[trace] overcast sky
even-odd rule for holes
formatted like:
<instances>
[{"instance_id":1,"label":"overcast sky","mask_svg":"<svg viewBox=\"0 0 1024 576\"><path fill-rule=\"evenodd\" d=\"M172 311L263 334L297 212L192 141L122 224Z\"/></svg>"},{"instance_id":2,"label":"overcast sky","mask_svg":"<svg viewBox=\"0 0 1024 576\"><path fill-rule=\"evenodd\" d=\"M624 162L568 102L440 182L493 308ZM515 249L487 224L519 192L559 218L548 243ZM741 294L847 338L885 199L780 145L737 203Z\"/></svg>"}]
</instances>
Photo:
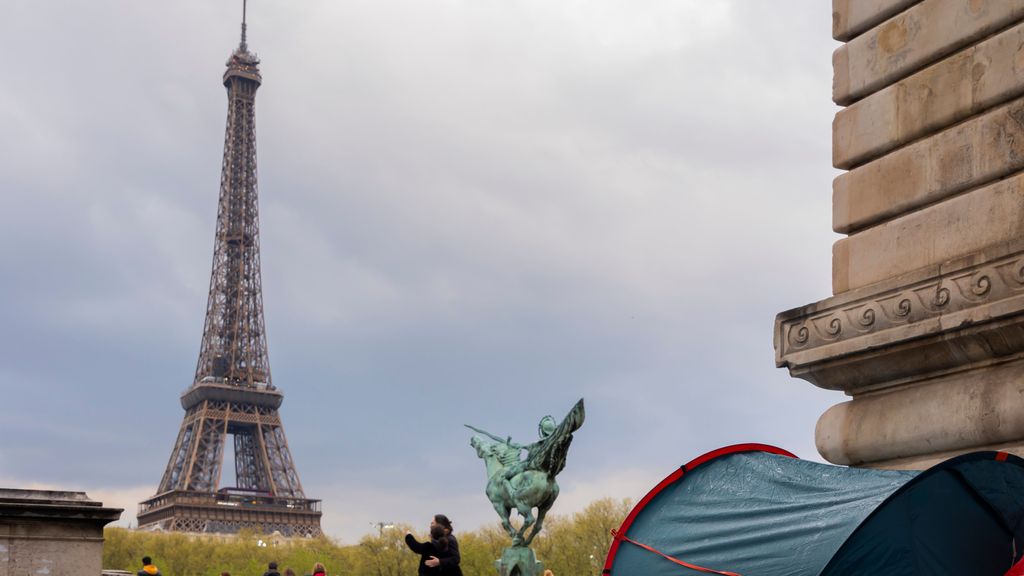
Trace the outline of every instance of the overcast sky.
<instances>
[{"instance_id":1,"label":"overcast sky","mask_svg":"<svg viewBox=\"0 0 1024 576\"><path fill-rule=\"evenodd\" d=\"M251 0L248 43L263 61L257 108L264 301L274 382L286 395L281 414L307 496L322 499L326 533L352 543L380 520L425 526L433 512L447 513L462 530L497 519L483 493L485 475L463 422L529 441L544 414L562 416L580 396L587 400L587 421L574 440L553 513L572 513L599 496L638 498L679 465L708 450L744 440L772 443L817 460L812 436L817 417L843 395L819 390L773 366L772 327L775 314L830 295L831 77L831 6L823 0ZM240 1L6 0L0 30L0 485L72 488L126 510L121 524L134 523L137 502L155 493L184 414L177 398L192 381L206 306L225 123L224 62L238 43Z\"/></svg>"}]
</instances>

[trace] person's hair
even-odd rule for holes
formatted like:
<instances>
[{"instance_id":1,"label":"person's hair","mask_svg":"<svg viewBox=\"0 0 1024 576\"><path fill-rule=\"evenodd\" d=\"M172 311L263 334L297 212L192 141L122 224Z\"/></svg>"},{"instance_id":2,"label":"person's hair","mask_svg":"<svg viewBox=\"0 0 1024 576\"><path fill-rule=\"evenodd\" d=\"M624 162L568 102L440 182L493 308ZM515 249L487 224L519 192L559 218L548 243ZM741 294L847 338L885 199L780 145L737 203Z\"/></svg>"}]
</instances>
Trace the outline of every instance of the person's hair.
<instances>
[{"instance_id":1,"label":"person's hair","mask_svg":"<svg viewBox=\"0 0 1024 576\"><path fill-rule=\"evenodd\" d=\"M290 568L286 568L284 574L286 576L295 576L295 575L294 571Z\"/></svg>"},{"instance_id":2,"label":"person's hair","mask_svg":"<svg viewBox=\"0 0 1024 576\"><path fill-rule=\"evenodd\" d=\"M231 576L229 572L225 571L221 572L220 576Z\"/></svg>"},{"instance_id":3,"label":"person's hair","mask_svg":"<svg viewBox=\"0 0 1024 576\"><path fill-rule=\"evenodd\" d=\"M430 536L436 547L439 551L443 552L447 550L449 546L449 540L444 527L440 523L436 523L430 530Z\"/></svg>"},{"instance_id":4,"label":"person's hair","mask_svg":"<svg viewBox=\"0 0 1024 576\"><path fill-rule=\"evenodd\" d=\"M435 523L442 526L449 532L453 531L452 523L450 519L446 515L442 514L435 514L434 519Z\"/></svg>"},{"instance_id":5,"label":"person's hair","mask_svg":"<svg viewBox=\"0 0 1024 576\"><path fill-rule=\"evenodd\" d=\"M314 564L312 571L313 575L315 575L319 573L322 574L326 574L326 570L323 564L322 564L318 562Z\"/></svg>"},{"instance_id":6,"label":"person's hair","mask_svg":"<svg viewBox=\"0 0 1024 576\"><path fill-rule=\"evenodd\" d=\"M268 568L274 570L278 569L277 568L277 564L276 561L271 561L270 563L269 561Z\"/></svg>"},{"instance_id":7,"label":"person's hair","mask_svg":"<svg viewBox=\"0 0 1024 576\"><path fill-rule=\"evenodd\" d=\"M142 561L143 565L151 565L152 563L152 559L148 556L143 556Z\"/></svg>"}]
</instances>

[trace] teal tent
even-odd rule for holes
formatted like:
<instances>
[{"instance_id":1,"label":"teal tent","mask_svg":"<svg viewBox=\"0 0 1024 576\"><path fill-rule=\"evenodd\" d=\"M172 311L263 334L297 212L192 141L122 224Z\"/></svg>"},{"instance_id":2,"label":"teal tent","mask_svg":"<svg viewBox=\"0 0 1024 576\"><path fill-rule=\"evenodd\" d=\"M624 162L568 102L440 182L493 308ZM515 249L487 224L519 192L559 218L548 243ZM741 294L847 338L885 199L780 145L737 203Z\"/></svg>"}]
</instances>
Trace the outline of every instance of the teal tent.
<instances>
[{"instance_id":1,"label":"teal tent","mask_svg":"<svg viewBox=\"0 0 1024 576\"><path fill-rule=\"evenodd\" d=\"M847 468L801 460L779 448L758 444L743 444L710 452L675 470L640 501L618 529L607 556L604 573L613 576L686 576L706 573L747 576L845 576L856 575L1003 576L1024 553L1024 460L1002 452L977 452L950 459L923 472Z\"/></svg>"}]
</instances>

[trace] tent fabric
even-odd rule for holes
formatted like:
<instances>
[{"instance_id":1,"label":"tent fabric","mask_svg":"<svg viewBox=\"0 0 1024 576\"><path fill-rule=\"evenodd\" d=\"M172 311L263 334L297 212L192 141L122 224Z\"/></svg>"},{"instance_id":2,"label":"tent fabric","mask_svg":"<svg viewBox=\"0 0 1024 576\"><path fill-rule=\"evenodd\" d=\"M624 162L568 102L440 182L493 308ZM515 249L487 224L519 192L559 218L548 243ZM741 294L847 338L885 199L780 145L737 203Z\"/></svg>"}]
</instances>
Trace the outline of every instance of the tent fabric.
<instances>
[{"instance_id":1,"label":"tent fabric","mask_svg":"<svg viewBox=\"0 0 1024 576\"><path fill-rule=\"evenodd\" d=\"M672 473L638 504L619 528L619 534L677 559L709 569L734 572L744 576L840 576L869 574L880 576L902 574L1004 576L1024 550L1024 460L1004 453L980 452L948 460L924 472L848 468L800 460L779 449L762 445L738 445L710 453ZM610 548L604 572L613 576L684 576L700 574L618 538Z\"/></svg>"},{"instance_id":2,"label":"tent fabric","mask_svg":"<svg viewBox=\"0 0 1024 576\"><path fill-rule=\"evenodd\" d=\"M870 573L879 576L914 574L938 576L986 575L1003 576L1020 557L1024 534L1024 461L1003 453L1000 460L994 452L978 452L950 459L926 471L896 492L864 521L836 553L821 576L841 576L865 573L865 566L870 567Z\"/></svg>"},{"instance_id":3,"label":"tent fabric","mask_svg":"<svg viewBox=\"0 0 1024 576\"><path fill-rule=\"evenodd\" d=\"M633 519L628 529L620 533L680 560L711 569L760 576L817 576L836 550L877 505L918 473L914 472L842 468L759 451L727 453L686 471L679 479L662 488ZM629 543L619 546L607 573L613 576L668 576L695 575L701 573L678 565Z\"/></svg>"}]
</instances>

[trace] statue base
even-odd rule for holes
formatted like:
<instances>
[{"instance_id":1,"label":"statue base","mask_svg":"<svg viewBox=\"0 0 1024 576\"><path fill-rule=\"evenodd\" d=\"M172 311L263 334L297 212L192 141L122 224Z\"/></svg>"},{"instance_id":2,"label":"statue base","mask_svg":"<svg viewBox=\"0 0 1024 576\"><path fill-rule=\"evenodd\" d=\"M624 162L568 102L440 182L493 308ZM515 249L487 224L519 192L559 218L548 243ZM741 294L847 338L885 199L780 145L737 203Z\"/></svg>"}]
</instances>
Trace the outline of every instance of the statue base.
<instances>
[{"instance_id":1,"label":"statue base","mask_svg":"<svg viewBox=\"0 0 1024 576\"><path fill-rule=\"evenodd\" d=\"M500 576L541 576L544 570L542 563L538 561L533 550L527 547L521 546L514 546L504 549L501 559L495 561L495 565Z\"/></svg>"}]
</instances>

